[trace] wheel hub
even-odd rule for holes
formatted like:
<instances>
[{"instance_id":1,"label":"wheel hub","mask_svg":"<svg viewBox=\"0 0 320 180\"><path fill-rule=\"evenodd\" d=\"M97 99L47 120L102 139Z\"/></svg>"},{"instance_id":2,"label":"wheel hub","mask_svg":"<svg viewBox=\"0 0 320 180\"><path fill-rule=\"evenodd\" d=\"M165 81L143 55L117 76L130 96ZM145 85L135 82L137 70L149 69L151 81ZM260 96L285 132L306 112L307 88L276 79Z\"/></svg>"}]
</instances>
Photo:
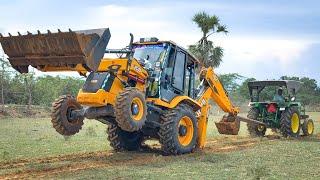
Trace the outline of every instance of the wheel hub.
<instances>
[{"instance_id":1,"label":"wheel hub","mask_svg":"<svg viewBox=\"0 0 320 180\"><path fill-rule=\"evenodd\" d=\"M179 128L179 135L181 136L185 136L187 133L187 127L183 125L182 124Z\"/></svg>"},{"instance_id":2,"label":"wheel hub","mask_svg":"<svg viewBox=\"0 0 320 180\"><path fill-rule=\"evenodd\" d=\"M67 120L71 123L75 122L77 119L74 112L75 108L73 107L69 107L67 110Z\"/></svg>"},{"instance_id":3,"label":"wheel hub","mask_svg":"<svg viewBox=\"0 0 320 180\"><path fill-rule=\"evenodd\" d=\"M300 123L299 117L297 113L294 113L291 118L291 129L293 133L298 133L299 129Z\"/></svg>"},{"instance_id":4,"label":"wheel hub","mask_svg":"<svg viewBox=\"0 0 320 180\"><path fill-rule=\"evenodd\" d=\"M133 103L131 107L131 110L133 115L137 115L139 112L139 106L135 103Z\"/></svg>"}]
</instances>

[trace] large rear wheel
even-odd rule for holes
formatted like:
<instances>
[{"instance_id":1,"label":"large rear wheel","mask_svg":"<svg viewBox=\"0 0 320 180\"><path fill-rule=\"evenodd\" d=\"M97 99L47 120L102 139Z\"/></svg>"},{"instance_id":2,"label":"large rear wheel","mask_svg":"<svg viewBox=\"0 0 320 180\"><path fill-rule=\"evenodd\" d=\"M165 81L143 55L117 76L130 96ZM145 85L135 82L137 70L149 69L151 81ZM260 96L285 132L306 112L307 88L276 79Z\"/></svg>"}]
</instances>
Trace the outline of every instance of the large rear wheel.
<instances>
[{"instance_id":1,"label":"large rear wheel","mask_svg":"<svg viewBox=\"0 0 320 180\"><path fill-rule=\"evenodd\" d=\"M261 137L265 135L266 131L267 128L263 125L252 123L247 123L247 128L250 135L250 136L254 137L258 137L257 136ZM251 119L257 120L259 116L259 110L255 108L251 108L248 113L247 117Z\"/></svg>"},{"instance_id":2,"label":"large rear wheel","mask_svg":"<svg viewBox=\"0 0 320 180\"><path fill-rule=\"evenodd\" d=\"M282 113L280 123L281 128L280 129L281 132L284 137L298 137L300 132L300 115L298 110L296 109L298 108L291 107L287 109Z\"/></svg>"},{"instance_id":3,"label":"large rear wheel","mask_svg":"<svg viewBox=\"0 0 320 180\"><path fill-rule=\"evenodd\" d=\"M115 124L109 122L107 131L108 137L108 141L110 142L110 146L115 150L118 151L122 151L126 150L129 151L139 150L140 147L143 140L143 134L139 131L132 132L128 132L123 130Z\"/></svg>"},{"instance_id":4,"label":"large rear wheel","mask_svg":"<svg viewBox=\"0 0 320 180\"><path fill-rule=\"evenodd\" d=\"M74 110L78 110L82 108L81 106L72 95L64 95L62 96L61 96L53 102L52 107L52 111L51 116L52 120L51 121L56 131L62 135L67 136L73 135L79 132L82 127L83 123L84 117L73 118L71 112Z\"/></svg>"},{"instance_id":5,"label":"large rear wheel","mask_svg":"<svg viewBox=\"0 0 320 180\"><path fill-rule=\"evenodd\" d=\"M173 109L167 111L162 115L160 120L161 124L159 132L160 142L162 144L162 148L165 153L174 155L188 153L192 152L196 147L197 138L198 134L197 120L193 109L185 105L180 105Z\"/></svg>"},{"instance_id":6,"label":"large rear wheel","mask_svg":"<svg viewBox=\"0 0 320 180\"><path fill-rule=\"evenodd\" d=\"M116 120L120 128L125 131L131 132L140 130L145 123L146 119L147 109L144 94L136 88L127 88L117 96L117 99L115 105L115 112Z\"/></svg>"}]
</instances>

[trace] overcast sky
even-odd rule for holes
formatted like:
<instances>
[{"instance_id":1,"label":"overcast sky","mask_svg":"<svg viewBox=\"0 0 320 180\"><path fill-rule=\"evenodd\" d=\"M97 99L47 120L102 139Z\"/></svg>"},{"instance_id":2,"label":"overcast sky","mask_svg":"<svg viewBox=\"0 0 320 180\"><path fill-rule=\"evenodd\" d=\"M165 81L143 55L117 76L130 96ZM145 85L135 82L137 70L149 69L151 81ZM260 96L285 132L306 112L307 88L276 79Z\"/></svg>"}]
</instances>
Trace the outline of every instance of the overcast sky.
<instances>
[{"instance_id":1,"label":"overcast sky","mask_svg":"<svg viewBox=\"0 0 320 180\"><path fill-rule=\"evenodd\" d=\"M268 79L278 79L281 75L298 76L307 76L315 79L320 83L320 62L318 58L320 54L320 1L314 0L295 1L291 0L228 0L196 1L148 1L132 0L128 1L88 0L67 1L57 0L48 1L44 0L0 0L0 32L4 34L31 31L31 32L42 31L49 29L53 31L58 29L65 30L69 28L77 30L109 27L112 35L108 48L120 48L128 44L130 31L134 34L136 38L155 36L163 40L172 40L185 47L196 42L201 36L201 32L191 20L196 12L203 11L220 16L222 23L226 24L230 33L226 35L221 35L212 38L216 44L222 46L225 51L222 65L215 70L219 73L238 73L246 77L254 77L261 80Z\"/></svg>"}]
</instances>

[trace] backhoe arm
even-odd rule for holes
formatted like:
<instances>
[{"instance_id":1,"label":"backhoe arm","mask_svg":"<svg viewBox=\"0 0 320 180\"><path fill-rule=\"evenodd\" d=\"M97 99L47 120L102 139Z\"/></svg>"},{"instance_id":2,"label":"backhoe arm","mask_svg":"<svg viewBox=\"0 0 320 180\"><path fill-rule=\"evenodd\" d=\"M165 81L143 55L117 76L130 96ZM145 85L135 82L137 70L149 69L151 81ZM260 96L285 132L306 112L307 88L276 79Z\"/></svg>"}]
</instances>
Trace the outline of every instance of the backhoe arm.
<instances>
[{"instance_id":1,"label":"backhoe arm","mask_svg":"<svg viewBox=\"0 0 320 180\"><path fill-rule=\"evenodd\" d=\"M239 113L239 109L233 105L225 90L223 86L216 75L211 67L209 69L203 70L201 74L202 78L204 84L203 85L205 89L203 94L204 95L200 96L199 100L208 99L212 99L223 111L232 115L236 115Z\"/></svg>"},{"instance_id":2,"label":"backhoe arm","mask_svg":"<svg viewBox=\"0 0 320 180\"><path fill-rule=\"evenodd\" d=\"M210 107L209 101L210 99L214 101L223 111L229 114L230 115L224 118L231 121L235 121L235 118L239 112L239 109L233 105L225 90L223 86L219 80L213 69L210 66L210 68L203 70L200 74L200 79L202 80L199 94L197 100L202 106L201 109L201 113L198 118L199 118L198 129L199 129L198 146L201 148L203 148L205 144L206 138L207 123L208 115L208 111Z\"/></svg>"}]
</instances>

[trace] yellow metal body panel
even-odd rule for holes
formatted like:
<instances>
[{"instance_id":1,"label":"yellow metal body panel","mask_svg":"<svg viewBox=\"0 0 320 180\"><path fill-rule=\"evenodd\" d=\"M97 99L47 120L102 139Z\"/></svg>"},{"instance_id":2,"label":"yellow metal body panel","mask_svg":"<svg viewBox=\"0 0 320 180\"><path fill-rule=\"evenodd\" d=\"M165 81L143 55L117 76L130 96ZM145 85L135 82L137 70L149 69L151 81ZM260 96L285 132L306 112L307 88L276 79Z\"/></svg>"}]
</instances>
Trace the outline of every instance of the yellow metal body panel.
<instances>
[{"instance_id":1,"label":"yellow metal body panel","mask_svg":"<svg viewBox=\"0 0 320 180\"><path fill-rule=\"evenodd\" d=\"M97 93L91 93L85 92L81 89L78 94L77 100L80 104L88 106L97 107L104 106L108 104L115 105L116 96L123 91L124 87L121 81L127 81L128 77L122 73L127 69L127 59L103 59L99 67L98 71L103 72L108 71L110 67L116 68L117 67L119 68L116 75L117 76L114 80L109 92L107 92L103 89L99 89ZM131 65L129 69L129 74L132 76L137 77L144 81L146 81L148 74L146 70L133 58ZM146 84L141 82L136 82L136 86L140 91L145 92Z\"/></svg>"},{"instance_id":2,"label":"yellow metal body panel","mask_svg":"<svg viewBox=\"0 0 320 180\"><path fill-rule=\"evenodd\" d=\"M183 101L189 103L191 105L197 110L201 108L201 106L198 102L191 98L187 96L177 96L170 102L169 103L162 100L158 98L147 98L148 103L149 102L153 102L156 105L168 108L174 108Z\"/></svg>"},{"instance_id":3,"label":"yellow metal body panel","mask_svg":"<svg viewBox=\"0 0 320 180\"><path fill-rule=\"evenodd\" d=\"M104 91L103 89L99 89L96 93L87 93L80 90L77 97L77 100L80 104L93 107L98 107L107 105L107 104L115 101L116 95L112 93Z\"/></svg>"}]
</instances>

